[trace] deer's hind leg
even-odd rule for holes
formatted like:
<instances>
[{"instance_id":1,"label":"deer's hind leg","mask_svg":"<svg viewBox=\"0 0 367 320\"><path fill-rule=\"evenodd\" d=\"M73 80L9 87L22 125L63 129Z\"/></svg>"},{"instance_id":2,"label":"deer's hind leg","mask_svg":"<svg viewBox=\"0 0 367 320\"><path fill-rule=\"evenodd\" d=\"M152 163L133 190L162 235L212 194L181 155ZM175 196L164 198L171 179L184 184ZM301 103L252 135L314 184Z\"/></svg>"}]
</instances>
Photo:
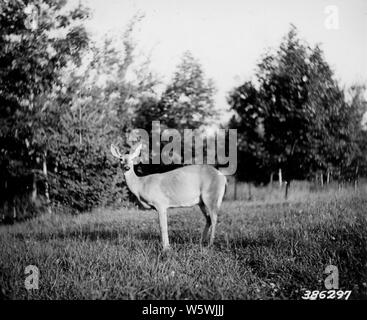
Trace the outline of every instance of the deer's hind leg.
<instances>
[{"instance_id":1,"label":"deer's hind leg","mask_svg":"<svg viewBox=\"0 0 367 320\"><path fill-rule=\"evenodd\" d=\"M216 225L217 221L217 212L216 208L212 207L212 208L204 204L201 207L206 219L206 224L203 231L202 238L202 245L207 240L209 229L210 231L209 246L212 246L214 241Z\"/></svg>"},{"instance_id":2,"label":"deer's hind leg","mask_svg":"<svg viewBox=\"0 0 367 320\"><path fill-rule=\"evenodd\" d=\"M201 240L201 245L204 245L207 240L208 236L208 232L211 226L211 219L206 207L204 203L202 201L199 205L201 210L203 213L206 220L206 223L202 233Z\"/></svg>"},{"instance_id":3,"label":"deer's hind leg","mask_svg":"<svg viewBox=\"0 0 367 320\"><path fill-rule=\"evenodd\" d=\"M206 211L211 223L210 228L210 233L209 246L212 246L214 242L216 228L218 211L223 198L225 185L225 180L224 183L212 183L203 195L202 200L203 204L205 207Z\"/></svg>"},{"instance_id":4,"label":"deer's hind leg","mask_svg":"<svg viewBox=\"0 0 367 320\"><path fill-rule=\"evenodd\" d=\"M209 246L212 246L214 242L215 235L215 231L217 222L217 211L215 210L213 210L210 215L211 220L211 224L210 235Z\"/></svg>"}]
</instances>

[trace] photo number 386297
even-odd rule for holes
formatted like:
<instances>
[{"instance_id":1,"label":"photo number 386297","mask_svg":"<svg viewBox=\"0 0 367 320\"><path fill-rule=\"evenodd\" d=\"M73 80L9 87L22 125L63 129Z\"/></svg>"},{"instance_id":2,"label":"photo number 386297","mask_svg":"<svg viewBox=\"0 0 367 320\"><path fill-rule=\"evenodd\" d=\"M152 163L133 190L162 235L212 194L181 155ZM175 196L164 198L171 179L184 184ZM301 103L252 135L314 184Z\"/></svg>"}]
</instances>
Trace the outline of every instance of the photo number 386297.
<instances>
[{"instance_id":1,"label":"photo number 386297","mask_svg":"<svg viewBox=\"0 0 367 320\"><path fill-rule=\"evenodd\" d=\"M323 290L325 291L313 290L315 291L305 290L304 295L303 294L302 299L307 300L328 299L339 299L348 300L351 294L351 290L344 290L346 291L340 290Z\"/></svg>"}]
</instances>

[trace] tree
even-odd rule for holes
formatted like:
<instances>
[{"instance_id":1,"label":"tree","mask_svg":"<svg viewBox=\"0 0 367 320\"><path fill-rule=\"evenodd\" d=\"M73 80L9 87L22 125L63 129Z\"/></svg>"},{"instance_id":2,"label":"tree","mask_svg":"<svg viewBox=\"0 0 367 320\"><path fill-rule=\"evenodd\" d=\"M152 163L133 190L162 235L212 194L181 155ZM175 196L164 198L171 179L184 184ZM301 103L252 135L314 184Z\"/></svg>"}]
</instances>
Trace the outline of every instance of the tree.
<instances>
[{"instance_id":1,"label":"tree","mask_svg":"<svg viewBox=\"0 0 367 320\"><path fill-rule=\"evenodd\" d=\"M213 81L205 78L204 72L199 62L194 58L190 52L185 52L180 63L179 63L171 81L167 86L160 99L153 95L147 95L141 100L135 113L134 122L135 127L144 129L149 132L152 132L152 121L159 121L162 128L176 129L182 133L184 129L197 129L202 132L205 125L210 124L217 114L214 108L214 101L213 97L215 92ZM182 165L182 161L180 164L166 165L139 165L138 169L146 173L163 172ZM181 141L181 160L184 153L184 148L183 141ZM160 148L163 149L165 144L160 142ZM195 149L194 142L191 147Z\"/></svg>"},{"instance_id":2,"label":"tree","mask_svg":"<svg viewBox=\"0 0 367 320\"><path fill-rule=\"evenodd\" d=\"M120 204L127 200L127 190L123 181L123 176L116 161L111 161L109 147L112 142L121 145L121 150L126 150L126 134L132 129L136 111L144 103L145 99L153 94L156 81L149 69L147 61L141 63L137 61L135 46L132 36L135 24L140 20L134 16L119 41L123 44L120 50L114 40L106 37L102 45L91 44L88 54L88 58L80 68L66 69L64 73L64 90L55 98L55 104L60 106L63 110L58 131L53 136L52 167L58 170L54 177L51 195L54 200L73 207L81 211L90 209L99 205L111 205Z\"/></svg>"},{"instance_id":3,"label":"tree","mask_svg":"<svg viewBox=\"0 0 367 320\"><path fill-rule=\"evenodd\" d=\"M296 29L293 25L275 53L267 53L258 64L254 82L249 82L233 90L228 99L232 109L236 112L237 120L231 122L239 129L244 142L240 145L246 157L251 157L261 164L260 169L268 173L281 168L286 181L286 198L291 180L308 178L313 172L326 169L344 161L346 157L352 157L354 146L352 137L347 131L348 126L352 123L352 118L342 90L335 79L331 69L324 59L321 49L317 46L312 48L299 39Z\"/></svg>"},{"instance_id":4,"label":"tree","mask_svg":"<svg viewBox=\"0 0 367 320\"><path fill-rule=\"evenodd\" d=\"M179 65L178 65L171 82L167 87L162 96L157 111L154 116L155 119L159 119L161 123L170 128L181 129L187 128L190 129L196 129L210 122L216 114L214 107L214 103L213 96L215 92L213 81L205 79L203 70L199 62L194 58L190 52L185 52Z\"/></svg>"},{"instance_id":5,"label":"tree","mask_svg":"<svg viewBox=\"0 0 367 320\"><path fill-rule=\"evenodd\" d=\"M347 92L346 105L344 119L346 119L343 124L343 129L342 133L348 137L348 143L339 146L340 152L343 156L341 157L342 161L338 164L334 166L338 175L337 178L351 181L354 180L356 186L358 182L359 176L367 176L367 148L366 139L367 133L363 122L363 118L367 111L367 102L364 97L365 91L366 90L365 86L356 84L351 87Z\"/></svg>"},{"instance_id":6,"label":"tree","mask_svg":"<svg viewBox=\"0 0 367 320\"><path fill-rule=\"evenodd\" d=\"M49 105L44 103L48 94L54 89L56 90L60 82L60 71L70 62L79 63L81 59L81 51L87 47L88 41L87 33L81 23L89 14L84 7L80 6L68 12L63 11L66 1L35 0L25 1L15 0L10 1L6 0L0 4L0 103L0 140L1 144L0 157L1 175L3 179L0 193L7 195L9 201L15 201L10 199L14 194L7 189L9 185L15 183L19 187L12 190L20 194L22 187L28 187L27 177L38 172L42 163L43 168L47 168L47 135L57 120L58 114L57 110L49 109Z\"/></svg>"},{"instance_id":7,"label":"tree","mask_svg":"<svg viewBox=\"0 0 367 320\"><path fill-rule=\"evenodd\" d=\"M268 160L268 156L264 147L264 134L262 122L263 115L258 113L263 111L258 107L259 103L257 90L252 83L248 81L233 90L229 95L227 100L232 109L235 113L228 123L228 128L237 129L238 141L237 140L238 155L238 169L236 175L239 180L247 181L264 182L268 179L269 168L267 168ZM241 168L247 168L242 171Z\"/></svg>"}]
</instances>

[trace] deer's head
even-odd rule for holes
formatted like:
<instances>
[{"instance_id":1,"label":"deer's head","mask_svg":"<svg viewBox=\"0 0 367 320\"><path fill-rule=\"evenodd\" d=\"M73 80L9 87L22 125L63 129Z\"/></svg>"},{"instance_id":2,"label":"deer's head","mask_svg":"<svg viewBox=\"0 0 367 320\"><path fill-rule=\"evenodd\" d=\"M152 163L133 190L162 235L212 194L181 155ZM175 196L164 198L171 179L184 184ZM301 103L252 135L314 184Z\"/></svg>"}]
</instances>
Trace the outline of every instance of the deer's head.
<instances>
[{"instance_id":1,"label":"deer's head","mask_svg":"<svg viewBox=\"0 0 367 320\"><path fill-rule=\"evenodd\" d=\"M129 153L122 155L117 147L113 144L111 144L110 150L113 156L119 159L121 163L125 170L129 170L133 168L134 162L137 158L138 159L142 148L142 144L143 143L139 142L130 149Z\"/></svg>"}]
</instances>

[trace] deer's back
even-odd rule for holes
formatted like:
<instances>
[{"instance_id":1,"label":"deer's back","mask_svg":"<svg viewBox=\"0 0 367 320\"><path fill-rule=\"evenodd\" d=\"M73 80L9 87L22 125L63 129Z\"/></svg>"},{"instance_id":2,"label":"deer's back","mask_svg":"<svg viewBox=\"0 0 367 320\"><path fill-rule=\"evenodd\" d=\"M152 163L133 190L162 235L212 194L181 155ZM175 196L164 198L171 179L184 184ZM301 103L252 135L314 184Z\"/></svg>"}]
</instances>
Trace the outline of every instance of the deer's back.
<instances>
[{"instance_id":1,"label":"deer's back","mask_svg":"<svg viewBox=\"0 0 367 320\"><path fill-rule=\"evenodd\" d=\"M151 201L156 202L163 202L170 207L182 207L191 206L199 203L203 192L215 193L217 188L221 188L226 183L226 179L220 172L210 165L189 165L164 173L151 175L145 177L144 189Z\"/></svg>"}]
</instances>

